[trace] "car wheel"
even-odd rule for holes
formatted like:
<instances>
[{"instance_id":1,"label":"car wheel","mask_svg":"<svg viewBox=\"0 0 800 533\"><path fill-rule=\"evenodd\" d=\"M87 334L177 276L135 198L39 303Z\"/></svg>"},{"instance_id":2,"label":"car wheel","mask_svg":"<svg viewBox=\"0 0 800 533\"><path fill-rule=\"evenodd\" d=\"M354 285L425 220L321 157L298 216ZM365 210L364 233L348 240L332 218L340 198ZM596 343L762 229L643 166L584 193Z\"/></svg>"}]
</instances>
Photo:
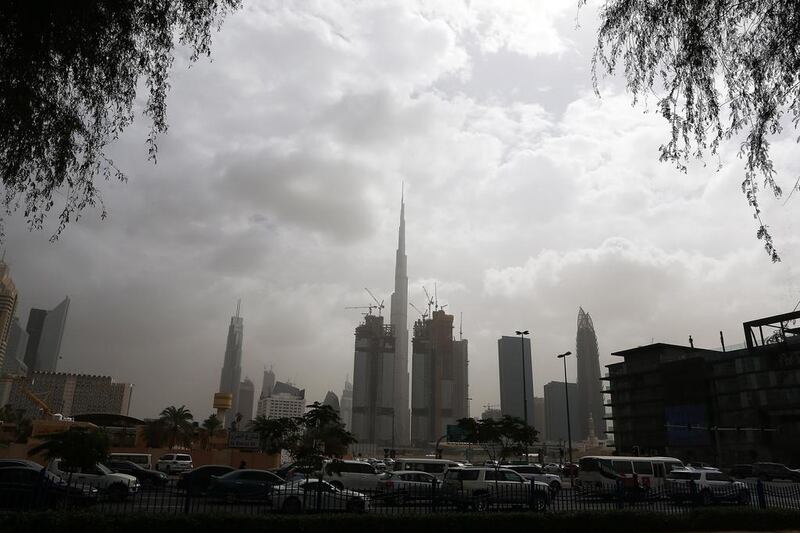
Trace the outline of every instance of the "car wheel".
<instances>
[{"instance_id":1,"label":"car wheel","mask_svg":"<svg viewBox=\"0 0 800 533\"><path fill-rule=\"evenodd\" d=\"M123 501L127 498L128 494L128 490L126 486L120 483L115 484L110 486L108 490L109 499L112 501L119 502Z\"/></svg>"},{"instance_id":2,"label":"car wheel","mask_svg":"<svg viewBox=\"0 0 800 533\"><path fill-rule=\"evenodd\" d=\"M541 494L534 493L532 497L532 501L530 503L530 509L537 512L542 512L546 510L547 504L547 500L545 496Z\"/></svg>"},{"instance_id":3,"label":"car wheel","mask_svg":"<svg viewBox=\"0 0 800 533\"><path fill-rule=\"evenodd\" d=\"M330 484L334 487L339 490L343 490L344 488L343 483L340 481L334 481Z\"/></svg>"},{"instance_id":4,"label":"car wheel","mask_svg":"<svg viewBox=\"0 0 800 533\"><path fill-rule=\"evenodd\" d=\"M363 500L359 499L353 499L348 501L346 505L346 511L353 513L362 513L365 509L365 505Z\"/></svg>"},{"instance_id":5,"label":"car wheel","mask_svg":"<svg viewBox=\"0 0 800 533\"><path fill-rule=\"evenodd\" d=\"M478 496L476 500L472 504L472 509L477 512L486 512L489 508L489 502L487 496Z\"/></svg>"},{"instance_id":6,"label":"car wheel","mask_svg":"<svg viewBox=\"0 0 800 533\"><path fill-rule=\"evenodd\" d=\"M282 510L287 513L294 514L301 512L301 503L299 499L293 497L285 500L282 506Z\"/></svg>"},{"instance_id":7,"label":"car wheel","mask_svg":"<svg viewBox=\"0 0 800 533\"><path fill-rule=\"evenodd\" d=\"M700 494L700 501L701 505L706 506L713 504L713 500L711 492L707 490L703 490Z\"/></svg>"},{"instance_id":8,"label":"car wheel","mask_svg":"<svg viewBox=\"0 0 800 533\"><path fill-rule=\"evenodd\" d=\"M750 495L748 491L744 490L743 490L739 492L737 499L737 503L740 505L746 505L750 503Z\"/></svg>"}]
</instances>

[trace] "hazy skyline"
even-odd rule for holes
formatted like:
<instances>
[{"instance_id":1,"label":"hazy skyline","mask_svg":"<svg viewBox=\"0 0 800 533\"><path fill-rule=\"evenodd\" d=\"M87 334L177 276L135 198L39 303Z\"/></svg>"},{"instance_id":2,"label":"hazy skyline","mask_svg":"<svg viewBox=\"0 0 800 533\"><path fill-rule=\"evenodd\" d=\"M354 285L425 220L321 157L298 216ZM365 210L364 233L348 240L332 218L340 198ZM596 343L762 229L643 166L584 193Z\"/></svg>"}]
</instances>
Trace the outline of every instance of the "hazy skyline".
<instances>
[{"instance_id":1,"label":"hazy skyline","mask_svg":"<svg viewBox=\"0 0 800 533\"><path fill-rule=\"evenodd\" d=\"M739 187L743 173L736 139L723 149L721 159L692 165L686 175L658 160L658 148L668 137L667 124L651 110L632 106L618 79L601 82L601 100L592 91L590 61L595 33L595 3L577 12L576 2L451 2L431 5L401 2L247 3L215 34L212 61L203 58L189 69L185 51L175 62L168 101L169 132L160 140L157 166L146 160L147 121L138 120L113 147L115 163L128 174L129 183L102 183L108 220L89 210L52 245L49 231L30 233L19 215L6 219L6 258L19 293L18 317L26 321L30 307L47 308L67 294L71 301L58 369L112 376L118 382L134 382L131 415L154 418L164 406L186 404L198 419L210 415L225 351L226 331L239 297L245 324L241 375L259 383L264 366L272 365L279 380L295 380L310 401L322 400L327 390L340 391L353 369L353 331L361 316L343 307L371 303L364 286L388 302L393 286L400 187L405 182L409 301L420 307L437 279L439 299L457 319L463 311L464 337L469 339L471 415L478 416L486 403L499 404L497 339L518 329L531 330L535 394L541 396L544 383L564 379L556 354L575 349L575 315L580 305L591 315L597 331L602 372L613 351L657 341L717 347L720 329L729 345L742 342L742 321L792 310L800 298L798 195L778 201L762 197L762 207L784 262L773 266L764 252ZM800 172L792 128L771 147L781 182L787 191Z\"/></svg>"}]
</instances>

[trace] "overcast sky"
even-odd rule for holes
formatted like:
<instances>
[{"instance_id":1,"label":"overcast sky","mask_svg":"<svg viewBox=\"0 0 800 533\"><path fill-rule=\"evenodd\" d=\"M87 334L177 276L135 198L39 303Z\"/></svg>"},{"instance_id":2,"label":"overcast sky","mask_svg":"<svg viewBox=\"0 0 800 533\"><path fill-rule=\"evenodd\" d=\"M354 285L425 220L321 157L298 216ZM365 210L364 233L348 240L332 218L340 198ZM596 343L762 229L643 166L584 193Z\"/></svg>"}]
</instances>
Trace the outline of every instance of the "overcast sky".
<instances>
[{"instance_id":1,"label":"overcast sky","mask_svg":"<svg viewBox=\"0 0 800 533\"><path fill-rule=\"evenodd\" d=\"M90 210L53 245L47 232L29 233L20 215L6 221L7 258L20 294L18 313L25 322L30 306L52 308L67 294L72 299L59 370L102 374L135 384L131 415L152 418L165 406L186 404L199 419L210 415L223 361L227 328L239 297L244 318L243 374L255 381L258 395L265 364L321 401L328 389L340 394L346 377L353 372L353 331L362 316L344 307L371 303L364 286L388 302L392 289L401 184L405 180L409 297L418 307L424 306L423 284L437 292L469 340L471 412L478 416L486 404L500 404L496 338L522 328L532 330L536 395L548 381L563 379L557 353L574 349L578 306L591 314L598 335L602 366L614 362L611 352L656 341L686 344L691 333L697 346L715 348L722 329L729 344L743 342L741 322L792 310L800 298L799 193L788 201L763 198L763 209L784 262L773 266L755 235L755 224L740 190L742 170L735 143L725 146L719 159L692 165L686 175L657 159L669 129L651 102L634 108L619 79L604 80L601 99L592 92L590 62L596 27L596 6L577 11L577 1L423 2L246 2L215 37L212 56L189 67L185 50L175 62L168 105L169 133L160 139L158 164L146 161L147 120L140 120L112 147L115 161L130 181L103 185L108 220ZM788 191L800 171L792 130L771 147L782 185Z\"/></svg>"}]
</instances>

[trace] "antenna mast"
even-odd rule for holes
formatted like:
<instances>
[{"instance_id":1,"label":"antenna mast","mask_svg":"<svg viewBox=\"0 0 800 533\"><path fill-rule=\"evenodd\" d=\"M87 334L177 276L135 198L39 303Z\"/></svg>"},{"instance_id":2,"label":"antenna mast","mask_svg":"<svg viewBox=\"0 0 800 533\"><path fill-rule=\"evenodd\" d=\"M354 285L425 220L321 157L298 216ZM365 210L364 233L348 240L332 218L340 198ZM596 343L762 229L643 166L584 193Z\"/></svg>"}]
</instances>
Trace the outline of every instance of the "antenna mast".
<instances>
[{"instance_id":1,"label":"antenna mast","mask_svg":"<svg viewBox=\"0 0 800 533\"><path fill-rule=\"evenodd\" d=\"M461 312L460 315L459 334L459 340L463 340L463 312Z\"/></svg>"}]
</instances>

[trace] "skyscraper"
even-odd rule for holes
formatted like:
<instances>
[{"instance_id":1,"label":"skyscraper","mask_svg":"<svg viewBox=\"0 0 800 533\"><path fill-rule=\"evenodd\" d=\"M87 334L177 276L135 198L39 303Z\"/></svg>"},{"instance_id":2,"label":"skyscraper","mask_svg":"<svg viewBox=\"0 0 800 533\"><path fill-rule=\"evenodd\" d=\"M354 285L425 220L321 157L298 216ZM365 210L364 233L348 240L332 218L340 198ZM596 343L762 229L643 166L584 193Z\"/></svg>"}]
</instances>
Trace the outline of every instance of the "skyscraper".
<instances>
[{"instance_id":1,"label":"skyscraper","mask_svg":"<svg viewBox=\"0 0 800 533\"><path fill-rule=\"evenodd\" d=\"M401 193L401 205L398 242L398 247L396 252L395 285L390 304L390 323L395 329L394 357L393 398L392 402L394 415L394 440L396 444L401 445L410 443L409 383L408 360L408 328L407 324L408 292L407 261L405 250L405 233L404 198Z\"/></svg>"},{"instance_id":2,"label":"skyscraper","mask_svg":"<svg viewBox=\"0 0 800 533\"><path fill-rule=\"evenodd\" d=\"M61 344L65 328L70 301L68 296L54 308L50 310L31 308L26 330L29 337L25 355L25 363L31 372L56 372L60 355Z\"/></svg>"},{"instance_id":3,"label":"skyscraper","mask_svg":"<svg viewBox=\"0 0 800 533\"><path fill-rule=\"evenodd\" d=\"M352 426L350 430L361 444L371 444L383 446L390 446L398 443L393 422L395 418L394 403L396 398L394 392L396 373L395 333L393 325L384 325L384 317L367 314L355 331L354 372L352 406Z\"/></svg>"},{"instance_id":4,"label":"skyscraper","mask_svg":"<svg viewBox=\"0 0 800 533\"><path fill-rule=\"evenodd\" d=\"M248 423L253 419L253 414L255 395L254 383L247 377L239 384L239 391L238 402L236 411L242 415L239 427L242 430L246 428Z\"/></svg>"},{"instance_id":5,"label":"skyscraper","mask_svg":"<svg viewBox=\"0 0 800 533\"><path fill-rule=\"evenodd\" d=\"M599 358L597 339L590 315L579 308L577 323L576 348L578 401L578 426L580 430L579 440L586 438L589 434L589 419L592 418L596 436L601 439L605 439L605 412L603 404Z\"/></svg>"},{"instance_id":6,"label":"skyscraper","mask_svg":"<svg viewBox=\"0 0 800 533\"><path fill-rule=\"evenodd\" d=\"M10 268L5 262L3 257L0 261L0 368L3 367L11 327L17 303L18 293L11 277Z\"/></svg>"},{"instance_id":7,"label":"skyscraper","mask_svg":"<svg viewBox=\"0 0 800 533\"><path fill-rule=\"evenodd\" d=\"M533 379L531 353L531 344L529 338L504 336L498 339L498 348L501 408L502 414L525 419L525 404L527 408L527 424L535 427L540 421L536 420L534 410Z\"/></svg>"},{"instance_id":8,"label":"skyscraper","mask_svg":"<svg viewBox=\"0 0 800 533\"><path fill-rule=\"evenodd\" d=\"M568 441L569 433L567 429L567 407L566 399L567 393L564 382L553 381L544 385L545 424L542 430L548 442ZM573 383L568 383L570 431L573 443L582 440L579 436L579 424L576 416L578 402L577 385Z\"/></svg>"},{"instance_id":9,"label":"skyscraper","mask_svg":"<svg viewBox=\"0 0 800 533\"><path fill-rule=\"evenodd\" d=\"M20 325L18 317L15 316L12 320L4 363L2 365L2 374L18 376L23 376L28 374L28 370L27 366L24 362L25 349L28 341L28 334Z\"/></svg>"},{"instance_id":10,"label":"skyscraper","mask_svg":"<svg viewBox=\"0 0 800 533\"><path fill-rule=\"evenodd\" d=\"M413 443L422 446L426 446L446 433L447 425L455 424L457 420L468 416L467 381L467 340L454 341L452 333L453 327L453 316L447 314L442 310L435 310L430 318L423 317L415 322L414 329L412 360L412 382L411 437Z\"/></svg>"},{"instance_id":11,"label":"skyscraper","mask_svg":"<svg viewBox=\"0 0 800 533\"><path fill-rule=\"evenodd\" d=\"M340 415L345 427L348 431L352 431L352 419L353 397L353 386L349 379L346 379L341 397L340 405L341 413Z\"/></svg>"},{"instance_id":12,"label":"skyscraper","mask_svg":"<svg viewBox=\"0 0 800 533\"><path fill-rule=\"evenodd\" d=\"M260 395L260 399L271 395L273 388L275 384L275 375L271 366L269 369L264 371L262 382L262 387Z\"/></svg>"},{"instance_id":13,"label":"skyscraper","mask_svg":"<svg viewBox=\"0 0 800 533\"><path fill-rule=\"evenodd\" d=\"M240 315L240 302L237 304L236 315L231 318L227 339L224 362L221 372L219 392L232 395L232 403L233 409L228 410L225 414L225 426L228 428L235 418L237 410L241 375L242 343L243 339L243 319Z\"/></svg>"},{"instance_id":14,"label":"skyscraper","mask_svg":"<svg viewBox=\"0 0 800 533\"><path fill-rule=\"evenodd\" d=\"M322 403L324 405L329 406L338 413L340 413L340 404L338 396L332 391L328 391Z\"/></svg>"}]
</instances>

